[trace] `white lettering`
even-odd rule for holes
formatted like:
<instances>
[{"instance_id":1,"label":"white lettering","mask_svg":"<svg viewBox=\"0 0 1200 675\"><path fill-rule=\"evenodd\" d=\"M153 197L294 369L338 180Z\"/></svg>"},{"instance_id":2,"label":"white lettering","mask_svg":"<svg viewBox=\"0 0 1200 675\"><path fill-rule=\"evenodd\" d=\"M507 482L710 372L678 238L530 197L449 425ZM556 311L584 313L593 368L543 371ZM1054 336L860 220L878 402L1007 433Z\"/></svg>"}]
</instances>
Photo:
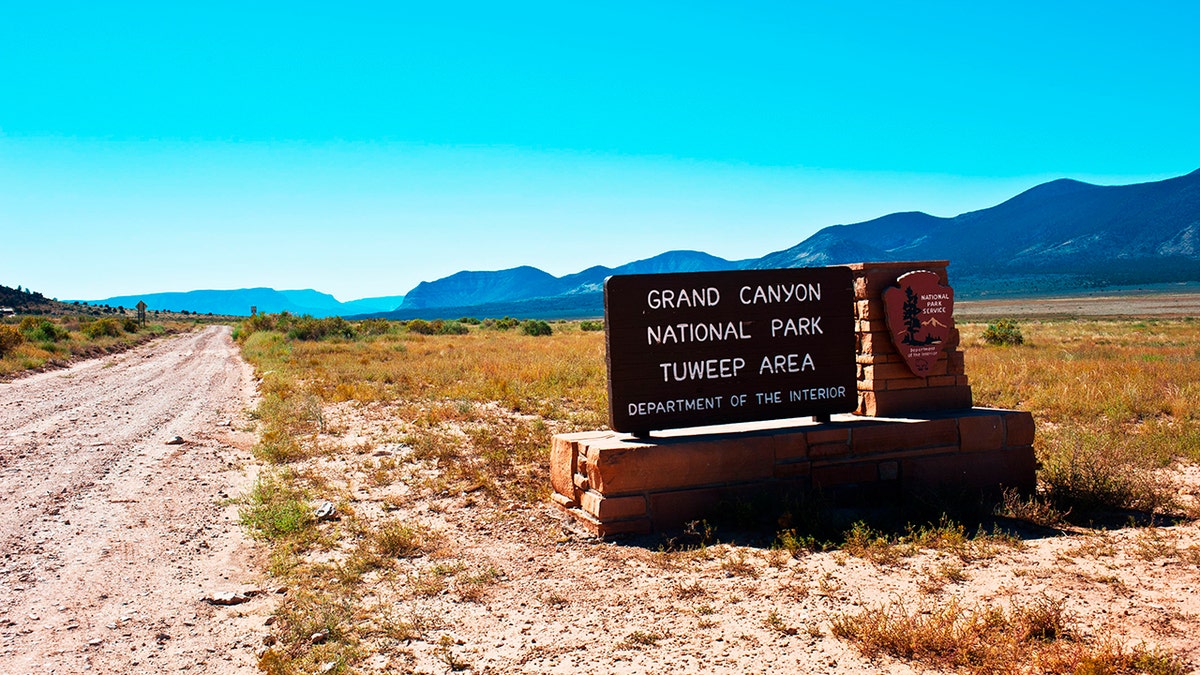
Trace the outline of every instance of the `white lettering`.
<instances>
[{"instance_id":1,"label":"white lettering","mask_svg":"<svg viewBox=\"0 0 1200 675\"><path fill-rule=\"evenodd\" d=\"M647 344L678 344L682 343L739 340L745 340L751 337L745 322L741 321L735 322L731 321L723 323L685 323L647 326Z\"/></svg>"},{"instance_id":2,"label":"white lettering","mask_svg":"<svg viewBox=\"0 0 1200 675\"><path fill-rule=\"evenodd\" d=\"M663 371L663 382L679 382L691 380L710 379L725 379L737 377L740 370L745 367L745 360L739 357L720 359L711 359L699 361L667 362L658 364Z\"/></svg>"},{"instance_id":3,"label":"white lettering","mask_svg":"<svg viewBox=\"0 0 1200 675\"><path fill-rule=\"evenodd\" d=\"M799 317L794 319L781 319L775 318L771 320L771 337L784 336L818 335L823 333L820 324L821 317Z\"/></svg>"},{"instance_id":4,"label":"white lettering","mask_svg":"<svg viewBox=\"0 0 1200 675\"><path fill-rule=\"evenodd\" d=\"M768 304L792 302L819 301L821 297L821 284L809 284L797 283L795 284L773 284L766 286L743 286L739 291L739 299L742 304Z\"/></svg>"},{"instance_id":5,"label":"white lettering","mask_svg":"<svg viewBox=\"0 0 1200 675\"><path fill-rule=\"evenodd\" d=\"M764 356L760 364L759 374L772 374L795 373L803 372L807 370L815 370L815 364L810 354L805 353L802 359L799 354L791 353Z\"/></svg>"},{"instance_id":6,"label":"white lettering","mask_svg":"<svg viewBox=\"0 0 1200 675\"><path fill-rule=\"evenodd\" d=\"M720 291L714 287L706 288L682 288L677 290L667 289L653 289L647 292L647 305L652 309L673 309L687 307L709 307L716 306L720 300Z\"/></svg>"}]
</instances>

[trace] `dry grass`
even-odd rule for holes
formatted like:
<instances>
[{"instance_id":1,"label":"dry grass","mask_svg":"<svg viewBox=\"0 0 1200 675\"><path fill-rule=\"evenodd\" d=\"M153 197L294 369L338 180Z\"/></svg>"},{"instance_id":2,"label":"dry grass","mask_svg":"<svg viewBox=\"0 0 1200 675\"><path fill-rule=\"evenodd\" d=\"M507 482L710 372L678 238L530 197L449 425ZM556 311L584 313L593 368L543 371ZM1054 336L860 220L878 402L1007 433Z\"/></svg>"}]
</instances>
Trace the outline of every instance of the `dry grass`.
<instances>
[{"instance_id":1,"label":"dry grass","mask_svg":"<svg viewBox=\"0 0 1200 675\"><path fill-rule=\"evenodd\" d=\"M431 510L489 507L491 515L544 502L548 489L548 445L552 433L599 428L607 418L603 334L560 323L547 338L473 327L466 335L423 335L387 330L359 339L298 340L272 331L242 334L243 350L262 378L259 456L274 466L265 479L292 482L270 486L279 497L310 506L307 496L331 491L309 467L353 455L367 485L383 489L398 483L429 501ZM999 512L1048 526L1084 521L1107 509L1135 509L1157 514L1179 512L1168 469L1175 460L1200 460L1200 332L1193 321L1024 323L1025 346L992 348L979 339L983 324L962 325L968 368L977 404L1030 409L1038 423L1039 495L1007 497ZM750 585L799 558L833 547L882 567L896 566L926 550L938 554L924 567L929 603L912 612L898 602L854 615L839 614L833 633L871 656L886 654L936 667L975 672L1182 672L1178 659L1152 650L1120 647L1102 637L1085 642L1071 619L1050 603L968 608L943 601L943 587L968 583L997 553L1019 550L1021 541L993 532L970 533L950 520L891 533L860 524L845 532L817 532L800 516L787 519L763 565L743 550L718 545L713 527L701 521L648 560L664 573L712 564L729 580ZM313 523L296 511L297 529L272 535L272 569L287 585L304 590L281 608L280 642L261 661L267 673L311 672L333 661L350 671L366 657L363 648L403 650L409 640L422 639L437 648L447 670L467 666L458 651L432 634L445 622L441 615L399 613L368 594L382 582L394 586L392 595L413 603L444 595L465 603L485 603L505 581L504 574L486 562L458 560L444 537L407 520L347 512L340 523ZM369 442L338 443L338 422L328 411L339 406L384 409L395 433L388 443L395 453L375 459ZM1139 559L1194 563L1200 554L1149 529L1134 545ZM848 591L842 580L828 573L788 587L790 595L839 603ZM821 637L820 627L776 612L761 614L765 627L782 638ZM725 596L696 581L668 587L674 599L691 603ZM669 632L644 630L626 634L620 649L643 650L662 645ZM1103 556L1112 545L1099 533L1080 555ZM541 606L556 608L568 603L565 595L541 591ZM702 628L716 625L711 602L696 609ZM321 645L311 644L313 626L327 626ZM386 513L400 502L383 501Z\"/></svg>"},{"instance_id":2,"label":"dry grass","mask_svg":"<svg viewBox=\"0 0 1200 675\"><path fill-rule=\"evenodd\" d=\"M1139 647L1128 649L1111 642L1091 643L1084 641L1072 617L1066 614L1060 601L1044 596L1026 604L1014 604L1007 609L995 607L966 608L955 602L939 605L930 603L910 609L902 602L887 603L852 614L842 613L831 622L835 636L852 642L862 655L873 658L883 655L917 662L926 666L972 673L1151 673L1162 674L1187 672L1186 667L1176 656Z\"/></svg>"},{"instance_id":3,"label":"dry grass","mask_svg":"<svg viewBox=\"0 0 1200 675\"><path fill-rule=\"evenodd\" d=\"M1036 449L1043 467L1039 477L1049 508L1083 521L1098 510L1129 509L1153 513L1179 512L1173 483L1163 470L1176 461L1200 462L1200 324L1192 319L1133 321L1034 321L1021 324L1027 344L1013 347L990 347L982 341L983 324L960 324L976 404L1029 410L1038 422Z\"/></svg>"}]
</instances>

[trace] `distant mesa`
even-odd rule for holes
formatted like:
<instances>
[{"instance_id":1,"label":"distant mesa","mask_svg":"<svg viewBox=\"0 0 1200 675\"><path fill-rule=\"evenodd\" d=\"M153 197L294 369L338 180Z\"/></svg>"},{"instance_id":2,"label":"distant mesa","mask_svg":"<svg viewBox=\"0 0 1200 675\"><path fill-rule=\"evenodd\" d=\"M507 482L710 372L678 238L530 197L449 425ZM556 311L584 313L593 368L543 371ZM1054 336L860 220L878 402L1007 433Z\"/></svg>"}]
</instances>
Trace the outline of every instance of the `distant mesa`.
<instances>
[{"instance_id":1,"label":"distant mesa","mask_svg":"<svg viewBox=\"0 0 1200 675\"><path fill-rule=\"evenodd\" d=\"M1125 285L1200 281L1200 171L1162 181L1120 186L1098 186L1066 178L1033 187L996 206L947 218L916 212L893 213L865 222L824 228L793 247L748 260L731 261L698 251L673 251L613 268L597 266L559 278L530 265L497 271L463 271L435 281L423 282L405 295L343 302L313 290L277 291L268 288L127 296L91 302L132 306L141 298L154 308L245 315L252 304L262 311L405 319L510 316L547 319L595 317L603 313L602 283L609 275L807 267L878 261L949 260L957 298L1031 296Z\"/></svg>"},{"instance_id":2,"label":"distant mesa","mask_svg":"<svg viewBox=\"0 0 1200 675\"><path fill-rule=\"evenodd\" d=\"M312 290L276 290L269 287L231 290L201 290L181 292L150 293L139 295L118 296L101 300L89 300L89 304L131 307L144 300L150 309L172 311L186 310L193 313L238 316L248 316L252 306L265 313L277 313L285 311L300 315L307 314L319 317L386 311L397 308L403 302L404 296L389 296L356 300L342 303L331 295Z\"/></svg>"}]
</instances>

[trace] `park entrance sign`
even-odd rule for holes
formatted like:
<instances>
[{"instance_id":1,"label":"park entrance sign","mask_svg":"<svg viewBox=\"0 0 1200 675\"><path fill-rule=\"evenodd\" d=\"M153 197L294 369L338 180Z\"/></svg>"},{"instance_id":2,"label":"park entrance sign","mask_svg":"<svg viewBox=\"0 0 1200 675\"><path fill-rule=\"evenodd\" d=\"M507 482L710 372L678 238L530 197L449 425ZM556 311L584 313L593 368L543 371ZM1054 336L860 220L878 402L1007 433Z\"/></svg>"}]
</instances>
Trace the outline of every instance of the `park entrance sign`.
<instances>
[{"instance_id":1,"label":"park entrance sign","mask_svg":"<svg viewBox=\"0 0 1200 675\"><path fill-rule=\"evenodd\" d=\"M643 434L651 430L849 412L857 407L854 299L851 268L829 267L745 271L611 276L604 284L610 426L616 431Z\"/></svg>"}]
</instances>

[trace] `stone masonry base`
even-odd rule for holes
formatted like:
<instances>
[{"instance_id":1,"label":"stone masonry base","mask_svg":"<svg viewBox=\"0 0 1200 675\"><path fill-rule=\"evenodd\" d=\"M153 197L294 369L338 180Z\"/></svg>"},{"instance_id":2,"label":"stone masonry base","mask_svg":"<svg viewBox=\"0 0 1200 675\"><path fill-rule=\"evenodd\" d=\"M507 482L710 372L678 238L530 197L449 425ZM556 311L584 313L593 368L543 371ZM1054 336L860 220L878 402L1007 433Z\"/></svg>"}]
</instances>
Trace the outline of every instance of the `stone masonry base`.
<instances>
[{"instance_id":1,"label":"stone masonry base","mask_svg":"<svg viewBox=\"0 0 1200 675\"><path fill-rule=\"evenodd\" d=\"M874 497L901 498L949 488L962 492L998 494L1003 487L1032 492L1035 483L1034 422L1030 413L1003 409L972 408L903 418L887 418L835 415L830 423L816 423L800 419L661 432L648 439L607 431L561 434L554 436L550 464L555 503L587 531L598 536L639 533L673 528L704 516L724 499L779 490L811 492L842 502Z\"/></svg>"}]
</instances>

